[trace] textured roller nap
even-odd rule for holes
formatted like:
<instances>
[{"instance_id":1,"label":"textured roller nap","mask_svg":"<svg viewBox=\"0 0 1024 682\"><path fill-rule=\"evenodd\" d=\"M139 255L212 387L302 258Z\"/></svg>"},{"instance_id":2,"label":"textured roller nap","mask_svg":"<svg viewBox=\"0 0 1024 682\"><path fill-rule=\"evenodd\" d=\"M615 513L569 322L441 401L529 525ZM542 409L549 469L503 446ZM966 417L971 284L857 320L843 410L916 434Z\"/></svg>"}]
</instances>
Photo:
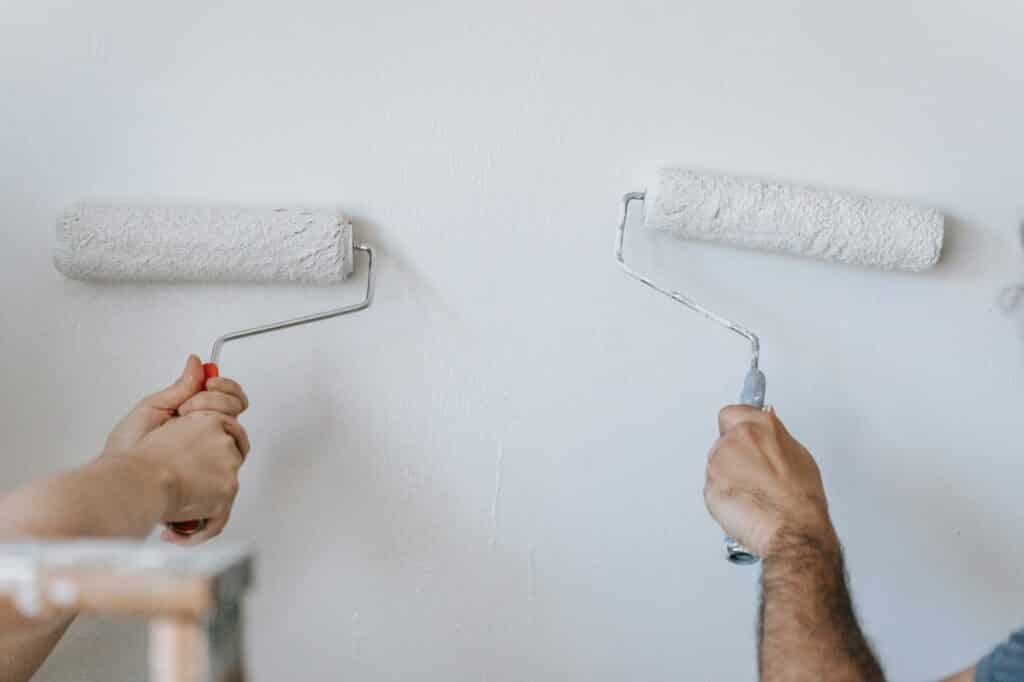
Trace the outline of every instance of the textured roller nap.
<instances>
[{"instance_id":1,"label":"textured roller nap","mask_svg":"<svg viewBox=\"0 0 1024 682\"><path fill-rule=\"evenodd\" d=\"M655 188L647 192L645 203L645 224L650 227L673 231L684 237L844 262L849 264L885 269L923 270L938 262L942 246L944 217L940 212L890 200L870 198L813 188L676 169L667 169L660 172Z\"/></svg>"},{"instance_id":2,"label":"textured roller nap","mask_svg":"<svg viewBox=\"0 0 1024 682\"><path fill-rule=\"evenodd\" d=\"M281 282L332 283L343 280L352 270L352 226L346 217L337 210L265 207L126 205L84 203L69 207L58 220L54 258L57 269L73 279L108 281Z\"/></svg>"}]
</instances>

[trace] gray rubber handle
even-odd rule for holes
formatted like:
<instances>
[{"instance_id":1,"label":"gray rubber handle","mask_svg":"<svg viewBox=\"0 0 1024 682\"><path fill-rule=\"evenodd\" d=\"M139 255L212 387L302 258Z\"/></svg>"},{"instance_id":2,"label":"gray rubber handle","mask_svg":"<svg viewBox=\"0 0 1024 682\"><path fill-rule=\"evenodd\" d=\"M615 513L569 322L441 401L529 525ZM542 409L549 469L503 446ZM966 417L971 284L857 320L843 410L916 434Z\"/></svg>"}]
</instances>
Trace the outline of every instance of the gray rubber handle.
<instances>
[{"instance_id":1,"label":"gray rubber handle","mask_svg":"<svg viewBox=\"0 0 1024 682\"><path fill-rule=\"evenodd\" d=\"M764 404L766 389L766 377L758 368L752 368L747 372L739 403L762 409ZM749 565L759 562L759 557L747 549L733 538L726 536L725 540L728 562L739 565Z\"/></svg>"}]
</instances>

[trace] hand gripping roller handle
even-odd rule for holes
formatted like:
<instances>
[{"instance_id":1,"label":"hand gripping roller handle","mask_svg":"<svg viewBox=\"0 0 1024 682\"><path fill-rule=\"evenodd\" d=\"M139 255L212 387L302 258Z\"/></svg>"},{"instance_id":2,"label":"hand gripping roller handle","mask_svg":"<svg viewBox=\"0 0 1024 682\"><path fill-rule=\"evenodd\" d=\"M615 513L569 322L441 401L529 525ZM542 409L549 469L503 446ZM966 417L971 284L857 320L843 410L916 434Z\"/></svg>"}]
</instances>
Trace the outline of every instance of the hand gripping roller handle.
<instances>
[{"instance_id":1,"label":"hand gripping roller handle","mask_svg":"<svg viewBox=\"0 0 1024 682\"><path fill-rule=\"evenodd\" d=\"M185 536L191 536L205 529L208 520L204 518L177 522L171 522L166 525L178 535ZM205 380L219 376L219 368L217 364L213 362L208 362L203 364L204 376L205 376L204 385L205 390Z\"/></svg>"},{"instance_id":2,"label":"hand gripping roller handle","mask_svg":"<svg viewBox=\"0 0 1024 682\"><path fill-rule=\"evenodd\" d=\"M766 388L766 376L756 367L751 367L747 372L739 403L763 410ZM728 562L739 565L749 565L757 562L760 558L731 537L725 536L725 542Z\"/></svg>"},{"instance_id":3,"label":"hand gripping roller handle","mask_svg":"<svg viewBox=\"0 0 1024 682\"><path fill-rule=\"evenodd\" d=\"M219 360L222 347L225 343L239 339L306 324L361 311L369 307L373 300L375 279L374 274L374 255L373 248L365 244L352 246L354 250L365 253L367 261L367 274L365 294L363 300L353 304L325 311L229 333L217 338L214 342L209 361L203 365L206 380L219 376ZM168 527L180 536L191 536L206 529L207 519L167 523Z\"/></svg>"},{"instance_id":4,"label":"hand gripping roller handle","mask_svg":"<svg viewBox=\"0 0 1024 682\"><path fill-rule=\"evenodd\" d=\"M762 409L764 404L766 385L765 377L758 367L759 363L760 344L758 336L747 328L713 311L678 291L664 287L645 275L635 270L626 263L623 253L624 237L630 204L634 202L643 202L646 197L645 192L631 192L624 195L621 206L621 213L616 237L615 250L616 260L625 273L647 286L708 319L744 338L749 342L751 351L751 362L740 398L742 404ZM760 558L730 537L725 537L727 561L739 565L749 565L757 562Z\"/></svg>"}]
</instances>

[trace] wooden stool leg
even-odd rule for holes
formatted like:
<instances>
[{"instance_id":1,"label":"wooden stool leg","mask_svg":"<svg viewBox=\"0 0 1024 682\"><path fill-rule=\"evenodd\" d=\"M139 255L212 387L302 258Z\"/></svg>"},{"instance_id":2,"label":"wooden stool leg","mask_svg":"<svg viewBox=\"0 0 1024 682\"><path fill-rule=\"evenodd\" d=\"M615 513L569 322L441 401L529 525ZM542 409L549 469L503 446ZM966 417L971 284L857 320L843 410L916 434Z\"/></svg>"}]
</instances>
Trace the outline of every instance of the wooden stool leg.
<instances>
[{"instance_id":1,"label":"wooden stool leg","mask_svg":"<svg viewBox=\"0 0 1024 682\"><path fill-rule=\"evenodd\" d=\"M151 621L149 627L149 682L203 682L208 669L206 637L202 626L192 621L172 618L158 618Z\"/></svg>"},{"instance_id":2,"label":"wooden stool leg","mask_svg":"<svg viewBox=\"0 0 1024 682\"><path fill-rule=\"evenodd\" d=\"M43 612L73 609L81 613L124 614L149 618L149 682L244 682L243 656L243 599L252 581L252 555L244 548L195 548L157 547L137 542L91 540L60 543L0 543L0 600L15 598L17 589L28 580L36 587ZM7 678L0 669L0 682Z\"/></svg>"}]
</instances>

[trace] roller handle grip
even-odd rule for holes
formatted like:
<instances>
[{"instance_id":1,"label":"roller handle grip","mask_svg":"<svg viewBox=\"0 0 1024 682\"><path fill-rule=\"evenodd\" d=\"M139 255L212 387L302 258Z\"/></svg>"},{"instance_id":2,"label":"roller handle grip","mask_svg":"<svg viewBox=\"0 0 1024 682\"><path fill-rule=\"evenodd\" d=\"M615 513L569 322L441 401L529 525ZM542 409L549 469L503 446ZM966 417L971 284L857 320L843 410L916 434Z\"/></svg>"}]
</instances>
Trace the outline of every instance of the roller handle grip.
<instances>
[{"instance_id":1,"label":"roller handle grip","mask_svg":"<svg viewBox=\"0 0 1024 682\"><path fill-rule=\"evenodd\" d=\"M741 404L763 409L766 390L766 377L758 368L751 368L747 373L740 399ZM731 537L726 536L725 541L728 562L738 565L749 565L759 562L759 557Z\"/></svg>"},{"instance_id":2,"label":"roller handle grip","mask_svg":"<svg viewBox=\"0 0 1024 682\"><path fill-rule=\"evenodd\" d=\"M205 529L207 523L207 519L197 519L193 520L167 523L167 527L179 535L187 537L195 534ZM204 375L206 380L219 376L219 369L216 363L209 362L203 364Z\"/></svg>"}]
</instances>

